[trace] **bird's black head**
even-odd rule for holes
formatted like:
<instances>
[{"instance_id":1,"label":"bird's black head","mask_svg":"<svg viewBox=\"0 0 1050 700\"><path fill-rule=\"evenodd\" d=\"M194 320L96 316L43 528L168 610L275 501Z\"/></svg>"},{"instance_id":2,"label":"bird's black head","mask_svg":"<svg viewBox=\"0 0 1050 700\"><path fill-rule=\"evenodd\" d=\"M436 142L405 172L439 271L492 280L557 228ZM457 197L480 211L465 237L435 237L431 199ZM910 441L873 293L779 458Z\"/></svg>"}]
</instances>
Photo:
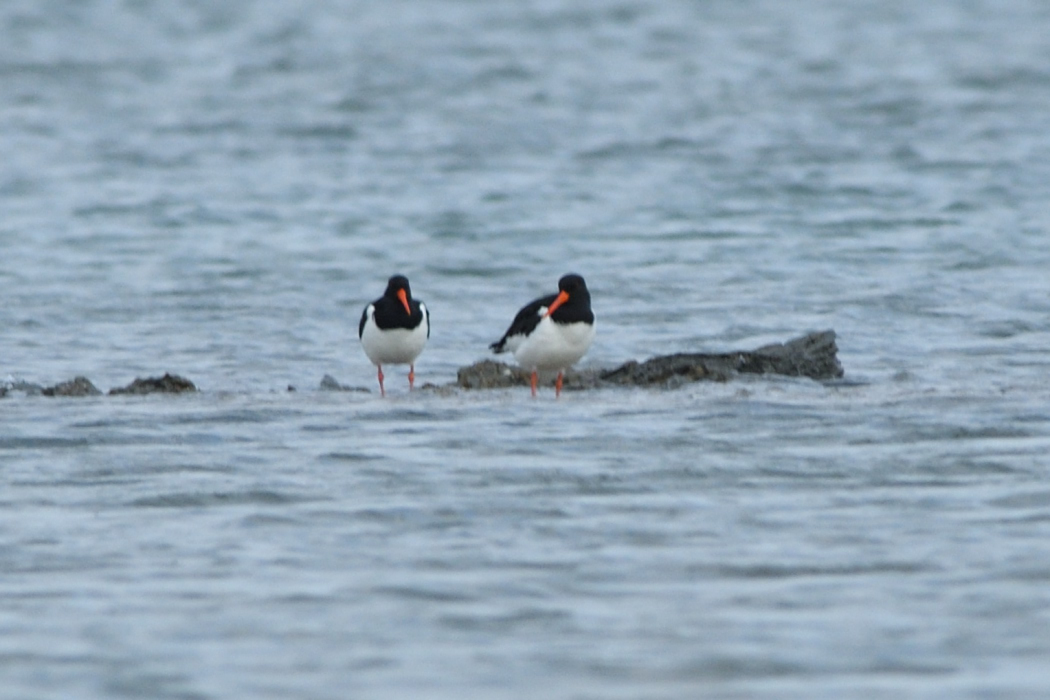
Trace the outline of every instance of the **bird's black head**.
<instances>
[{"instance_id":1,"label":"bird's black head","mask_svg":"<svg viewBox=\"0 0 1050 700\"><path fill-rule=\"evenodd\" d=\"M551 316L559 311L559 315L554 317L556 321L567 322L566 317L573 321L576 316L590 316L590 295L582 276L575 274L566 274L559 281L559 292L547 309L545 316Z\"/></svg>"},{"instance_id":2,"label":"bird's black head","mask_svg":"<svg viewBox=\"0 0 1050 700\"><path fill-rule=\"evenodd\" d=\"M563 291L567 293L571 296L574 292L587 291L586 284L582 276L574 273L570 273L563 276L558 282L559 291Z\"/></svg>"},{"instance_id":3,"label":"bird's black head","mask_svg":"<svg viewBox=\"0 0 1050 700\"><path fill-rule=\"evenodd\" d=\"M403 290L408 299L411 299L411 293L408 278L402 275L393 275L388 281L388 285L385 294L387 297L397 298L399 290Z\"/></svg>"},{"instance_id":4,"label":"bird's black head","mask_svg":"<svg viewBox=\"0 0 1050 700\"><path fill-rule=\"evenodd\" d=\"M384 297L398 302L404 309L407 315L412 317L412 298L408 279L402 275L394 275L388 281L388 285Z\"/></svg>"}]
</instances>

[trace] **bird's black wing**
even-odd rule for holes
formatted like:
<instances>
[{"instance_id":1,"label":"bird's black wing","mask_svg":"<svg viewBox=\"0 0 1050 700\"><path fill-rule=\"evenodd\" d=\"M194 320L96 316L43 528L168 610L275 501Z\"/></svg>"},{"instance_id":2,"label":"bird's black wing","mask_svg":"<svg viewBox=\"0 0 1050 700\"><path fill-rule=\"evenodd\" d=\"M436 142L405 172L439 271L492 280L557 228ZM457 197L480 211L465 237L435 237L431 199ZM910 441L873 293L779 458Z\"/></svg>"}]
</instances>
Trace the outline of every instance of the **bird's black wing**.
<instances>
[{"instance_id":1,"label":"bird's black wing","mask_svg":"<svg viewBox=\"0 0 1050 700\"><path fill-rule=\"evenodd\" d=\"M557 293L534 300L520 309L507 331L499 341L491 344L490 348L498 354L504 351L504 347L508 338L517 335L528 335L535 329L541 319L539 312L541 308L551 306L557 297Z\"/></svg>"}]
</instances>

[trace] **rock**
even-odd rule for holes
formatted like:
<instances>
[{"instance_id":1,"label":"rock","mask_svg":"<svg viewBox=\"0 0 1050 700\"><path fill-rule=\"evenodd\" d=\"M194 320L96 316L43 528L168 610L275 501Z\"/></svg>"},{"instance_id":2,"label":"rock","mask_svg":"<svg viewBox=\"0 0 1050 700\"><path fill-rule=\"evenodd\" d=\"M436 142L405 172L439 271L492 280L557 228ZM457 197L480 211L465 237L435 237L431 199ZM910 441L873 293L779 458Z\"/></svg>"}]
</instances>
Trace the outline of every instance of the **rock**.
<instances>
[{"instance_id":1,"label":"rock","mask_svg":"<svg viewBox=\"0 0 1050 700\"><path fill-rule=\"evenodd\" d=\"M457 372L457 386L469 389L479 389L502 388L517 386L527 386L530 382L530 373L518 367L513 367L504 363L487 359L475 363L467 367L460 368Z\"/></svg>"},{"instance_id":2,"label":"rock","mask_svg":"<svg viewBox=\"0 0 1050 700\"><path fill-rule=\"evenodd\" d=\"M456 395L456 384L451 384L437 385L430 382L426 382L422 386L418 387L418 391L431 393L443 397L450 397Z\"/></svg>"},{"instance_id":3,"label":"rock","mask_svg":"<svg viewBox=\"0 0 1050 700\"><path fill-rule=\"evenodd\" d=\"M770 373L791 376L803 376L819 380L841 378L845 373L837 357L836 335L832 329L825 331L811 333L783 344L771 344L760 348L751 353L746 353L737 371L748 373Z\"/></svg>"},{"instance_id":4,"label":"rock","mask_svg":"<svg viewBox=\"0 0 1050 700\"><path fill-rule=\"evenodd\" d=\"M196 392L198 388L190 381L177 375L167 373L162 377L154 377L143 379L137 378L130 384L125 387L111 389L108 395L118 395L122 394L143 395L158 393L173 393Z\"/></svg>"},{"instance_id":5,"label":"rock","mask_svg":"<svg viewBox=\"0 0 1050 700\"><path fill-rule=\"evenodd\" d=\"M320 383L319 389L323 391L336 391L351 392L370 393L368 389L361 387L355 387L342 384L330 375L325 374Z\"/></svg>"},{"instance_id":6,"label":"rock","mask_svg":"<svg viewBox=\"0 0 1050 700\"><path fill-rule=\"evenodd\" d=\"M809 334L782 344L771 344L752 351L712 354L694 353L659 356L641 363L631 361L619 367L601 373L601 381L624 385L649 385L665 383L673 378L678 382L704 380L726 381L738 373L803 376L819 380L838 378L844 374L838 361L834 330Z\"/></svg>"},{"instance_id":7,"label":"rock","mask_svg":"<svg viewBox=\"0 0 1050 700\"><path fill-rule=\"evenodd\" d=\"M42 389L41 393L46 396L61 397L73 397L96 396L103 393L93 385L93 383L83 376L77 376L72 380L60 383L53 386Z\"/></svg>"},{"instance_id":8,"label":"rock","mask_svg":"<svg viewBox=\"0 0 1050 700\"><path fill-rule=\"evenodd\" d=\"M678 385L696 380L725 381L740 373L802 376L823 380L841 377L844 372L838 360L834 330L808 334L782 344L771 344L752 351L708 354L704 353L682 353L655 357L643 362L632 360L612 369L596 369L566 372L564 382L565 389L584 389L612 385L629 386ZM523 369L487 359L458 370L456 386L467 389L500 388L529 385L530 373Z\"/></svg>"},{"instance_id":9,"label":"rock","mask_svg":"<svg viewBox=\"0 0 1050 700\"><path fill-rule=\"evenodd\" d=\"M731 377L733 370L732 359L718 355L690 354L681 353L672 355L655 357L643 362L631 360L618 367L600 372L600 379L604 382L621 385L645 386L670 382L672 379L676 383L701 380L726 381Z\"/></svg>"},{"instance_id":10,"label":"rock","mask_svg":"<svg viewBox=\"0 0 1050 700\"><path fill-rule=\"evenodd\" d=\"M28 396L42 394L44 389L41 385L21 380L9 380L2 387L8 391L13 391L22 392Z\"/></svg>"}]
</instances>

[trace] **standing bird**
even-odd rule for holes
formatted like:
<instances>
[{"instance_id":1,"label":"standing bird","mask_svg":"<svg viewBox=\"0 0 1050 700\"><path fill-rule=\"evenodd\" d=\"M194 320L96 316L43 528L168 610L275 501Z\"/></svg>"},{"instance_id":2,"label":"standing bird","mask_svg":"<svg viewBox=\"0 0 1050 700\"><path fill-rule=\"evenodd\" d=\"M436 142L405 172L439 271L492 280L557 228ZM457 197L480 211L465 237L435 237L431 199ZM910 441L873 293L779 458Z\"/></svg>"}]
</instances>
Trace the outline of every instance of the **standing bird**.
<instances>
[{"instance_id":1,"label":"standing bird","mask_svg":"<svg viewBox=\"0 0 1050 700\"><path fill-rule=\"evenodd\" d=\"M429 337L430 329L429 313L424 303L412 298L408 279L400 274L390 278L383 296L368 305L363 311L359 326L359 336L364 351L372 363L377 366L381 395L385 396L383 364L409 364L410 370L408 375L410 391L414 385L414 362L421 353Z\"/></svg>"},{"instance_id":2,"label":"standing bird","mask_svg":"<svg viewBox=\"0 0 1050 700\"><path fill-rule=\"evenodd\" d=\"M590 294L582 277L576 274L567 274L558 281L559 292L532 301L518 312L509 328L500 340L489 346L497 354L510 350L520 365L531 372L532 396L537 394L538 371L558 371L555 396L560 396L564 370L574 364L586 353L595 336L595 318L590 306Z\"/></svg>"}]
</instances>

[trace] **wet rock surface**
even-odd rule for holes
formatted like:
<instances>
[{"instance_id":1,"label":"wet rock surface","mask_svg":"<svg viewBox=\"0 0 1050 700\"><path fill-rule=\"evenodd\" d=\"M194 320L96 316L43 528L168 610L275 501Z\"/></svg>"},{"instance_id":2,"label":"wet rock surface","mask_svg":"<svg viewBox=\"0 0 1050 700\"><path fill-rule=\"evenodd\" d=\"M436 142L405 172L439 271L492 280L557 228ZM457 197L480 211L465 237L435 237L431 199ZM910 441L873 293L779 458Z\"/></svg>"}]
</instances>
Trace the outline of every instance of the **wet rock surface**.
<instances>
[{"instance_id":1,"label":"wet rock surface","mask_svg":"<svg viewBox=\"0 0 1050 700\"><path fill-rule=\"evenodd\" d=\"M144 395L160 393L167 394L174 394L188 392L196 392L198 388L190 381L180 376L167 373L161 377L137 378L127 386L110 390L109 395Z\"/></svg>"},{"instance_id":2,"label":"wet rock surface","mask_svg":"<svg viewBox=\"0 0 1050 700\"><path fill-rule=\"evenodd\" d=\"M808 377L817 380L838 379L844 374L838 359L834 330L813 333L782 343L767 345L754 350L725 353L680 353L653 357L644 361L630 360L616 367L566 371L563 384L566 390L578 390L612 386L656 386L671 388L693 381L727 381L741 374L767 374ZM487 389L529 386L531 373L519 367L487 359L459 369L455 383L443 385L425 384L419 389L442 395L451 395L458 389ZM49 387L14 379L0 385L0 398L15 391L30 395L61 397L97 396L103 393L84 376ZM177 394L198 391L189 379L167 373L160 377L137 378L127 386L111 389L109 395ZM362 393L372 393L368 388L342 384L330 375L324 375L317 390ZM555 374L541 375L541 382L546 386L553 386Z\"/></svg>"},{"instance_id":3,"label":"wet rock surface","mask_svg":"<svg viewBox=\"0 0 1050 700\"><path fill-rule=\"evenodd\" d=\"M8 392L21 392L28 396L40 395L44 392L44 387L38 384L29 382L22 380L10 380L0 387L4 392L0 394L1 397Z\"/></svg>"},{"instance_id":4,"label":"wet rock surface","mask_svg":"<svg viewBox=\"0 0 1050 700\"><path fill-rule=\"evenodd\" d=\"M674 386L693 381L727 381L737 374L770 374L807 377L817 380L835 379L843 376L843 370L838 360L834 331L828 330L809 334L783 343L771 344L754 350L725 353L682 353L654 357L641 362L632 360L613 368L570 371L565 374L564 385L566 389L584 389L605 386ZM467 389L502 388L529 385L530 375L524 369L491 360L484 360L458 370L456 386ZM553 378L548 378L542 383L551 385Z\"/></svg>"},{"instance_id":5,"label":"wet rock surface","mask_svg":"<svg viewBox=\"0 0 1050 700\"><path fill-rule=\"evenodd\" d=\"M319 390L324 391L351 392L370 393L370 389L342 384L330 375L326 374L322 379L319 386Z\"/></svg>"},{"instance_id":6,"label":"wet rock surface","mask_svg":"<svg viewBox=\"0 0 1050 700\"><path fill-rule=\"evenodd\" d=\"M103 394L90 380L82 376L78 376L71 380L62 382L51 387L44 388L39 392L45 396L64 397L74 397L97 396Z\"/></svg>"},{"instance_id":7,"label":"wet rock surface","mask_svg":"<svg viewBox=\"0 0 1050 700\"><path fill-rule=\"evenodd\" d=\"M807 377L818 380L839 378L844 374L837 357L837 348L834 330L808 334L787 342L764 346L752 351L711 354L697 353L683 353L652 358L640 363L632 361L613 369L601 373L600 377L603 382L630 385L651 385L665 383L673 379L692 381L703 380L727 381L735 374L770 374Z\"/></svg>"},{"instance_id":8,"label":"wet rock surface","mask_svg":"<svg viewBox=\"0 0 1050 700\"><path fill-rule=\"evenodd\" d=\"M12 392L20 392L27 396L72 397L98 396L104 394L90 380L83 376L78 376L73 379L46 387L22 380L11 380L4 384L0 384L0 398ZM111 389L107 394L112 395L130 394L135 395L144 395L160 393L173 394L198 391L196 387L189 379L167 373L161 377L137 378L127 386Z\"/></svg>"},{"instance_id":9,"label":"wet rock surface","mask_svg":"<svg viewBox=\"0 0 1050 700\"><path fill-rule=\"evenodd\" d=\"M474 363L469 366L460 368L457 372L457 378L456 385L461 388L470 389L480 389L503 388L517 386L527 386L530 382L530 373L519 367L488 359Z\"/></svg>"}]
</instances>

